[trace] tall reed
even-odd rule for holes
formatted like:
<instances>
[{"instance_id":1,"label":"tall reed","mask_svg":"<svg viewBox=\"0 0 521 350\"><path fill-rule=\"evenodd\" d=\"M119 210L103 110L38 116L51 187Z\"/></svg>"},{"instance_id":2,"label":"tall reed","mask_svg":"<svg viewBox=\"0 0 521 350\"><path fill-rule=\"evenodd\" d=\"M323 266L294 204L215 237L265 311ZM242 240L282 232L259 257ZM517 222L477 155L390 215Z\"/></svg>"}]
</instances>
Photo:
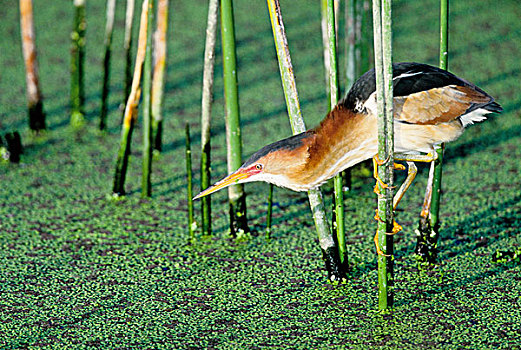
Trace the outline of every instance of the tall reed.
<instances>
[{"instance_id":1,"label":"tall reed","mask_svg":"<svg viewBox=\"0 0 521 350\"><path fill-rule=\"evenodd\" d=\"M285 96L288 113L293 134L304 132L306 128L301 112L293 69L279 2L278 0L267 0L279 65L283 88ZM308 191L310 205L318 235L320 247L321 247L328 272L328 279L336 283L345 281L346 277L346 273L341 264L338 252L338 248L331 234L326 214L320 189L313 189Z\"/></svg>"},{"instance_id":2,"label":"tall reed","mask_svg":"<svg viewBox=\"0 0 521 350\"><path fill-rule=\"evenodd\" d=\"M102 88L100 118L99 129L103 131L106 127L106 123L108 107L108 100L110 85L110 70L111 48L112 43L113 29L115 13L115 0L107 0L106 13L106 18L105 39L104 46L105 44L104 65L104 72Z\"/></svg>"},{"instance_id":3,"label":"tall reed","mask_svg":"<svg viewBox=\"0 0 521 350\"><path fill-rule=\"evenodd\" d=\"M432 178L430 175L427 189L426 196L431 195L431 202L430 211L421 214L419 226L417 232L417 245L415 251L416 255L421 262L432 264L436 263L438 250L437 249L440 222L439 216L442 182L443 156L445 144L435 146L438 159L431 163ZM440 0L440 42L439 67L443 69L448 69L448 43L449 9L449 0Z\"/></svg>"},{"instance_id":4,"label":"tall reed","mask_svg":"<svg viewBox=\"0 0 521 350\"><path fill-rule=\"evenodd\" d=\"M126 5L125 24L124 41L125 67L125 79L123 104L123 118L125 110L124 107L125 106L131 91L132 83L132 36L133 22L134 12L135 0L127 0Z\"/></svg>"},{"instance_id":5,"label":"tall reed","mask_svg":"<svg viewBox=\"0 0 521 350\"><path fill-rule=\"evenodd\" d=\"M138 45L130 94L126 104L122 127L120 146L118 153L114 180L113 191L113 196L121 196L125 194L124 188L130 153L131 145L131 140L134 127L137 117L137 111L141 92L140 88L143 64L145 57L147 44L148 20L148 0L143 1L140 23Z\"/></svg>"},{"instance_id":6,"label":"tall reed","mask_svg":"<svg viewBox=\"0 0 521 350\"><path fill-rule=\"evenodd\" d=\"M336 35L336 28L334 0L326 0L326 18L327 40L327 47L328 55L324 58L329 60L329 64L325 65L329 68L328 75L328 79L330 103L331 109L335 107L339 98L338 65L336 47L337 49ZM333 229L336 235L340 259L341 263L347 266L347 254L345 240L345 222L343 192L343 178L341 173L334 177L335 206L334 211L335 211Z\"/></svg>"},{"instance_id":7,"label":"tall reed","mask_svg":"<svg viewBox=\"0 0 521 350\"><path fill-rule=\"evenodd\" d=\"M193 198L192 171L192 162L191 147L190 128L188 123L186 123L185 128L185 157L186 161L187 183L187 193L188 215L188 225L189 235L192 242L195 238L195 231L197 227L197 223L194 219Z\"/></svg>"},{"instance_id":8,"label":"tall reed","mask_svg":"<svg viewBox=\"0 0 521 350\"><path fill-rule=\"evenodd\" d=\"M207 23L204 59L202 98L201 103L202 104L201 111L201 190L208 188L211 184L211 174L210 170L211 158L211 134L210 129L211 123L212 101L212 95L214 79L215 48L216 38L216 33L219 5L218 0L210 0L209 3ZM206 196L201 198L202 214L202 231L203 235L210 235L212 231L211 204L211 196Z\"/></svg>"},{"instance_id":9,"label":"tall reed","mask_svg":"<svg viewBox=\"0 0 521 350\"><path fill-rule=\"evenodd\" d=\"M233 15L233 5L232 0L221 0L221 24L224 86L225 102L226 133L227 147L227 156L228 172L230 173L238 169L242 164L242 142L240 122L236 56L234 20ZM246 196L242 184L228 187L229 202L230 210L230 229L232 236L237 236L249 232L247 221L246 204Z\"/></svg>"},{"instance_id":10,"label":"tall reed","mask_svg":"<svg viewBox=\"0 0 521 350\"><path fill-rule=\"evenodd\" d=\"M71 36L72 40L71 55L71 90L70 94L71 112L71 125L76 126L81 126L84 122L84 104L85 100L84 79L85 44L86 20L86 7L85 0L74 0L73 2L75 9L73 28Z\"/></svg>"},{"instance_id":11,"label":"tall reed","mask_svg":"<svg viewBox=\"0 0 521 350\"><path fill-rule=\"evenodd\" d=\"M152 127L151 98L152 76L152 51L153 47L152 42L152 34L153 22L155 15L155 0L149 0L148 5L147 43L146 48L145 57L143 65L143 127L142 172L142 176L141 197L146 198L151 196L151 183L152 161Z\"/></svg>"},{"instance_id":12,"label":"tall reed","mask_svg":"<svg viewBox=\"0 0 521 350\"><path fill-rule=\"evenodd\" d=\"M152 78L151 97L152 136L153 144L153 150L161 153L162 147L163 116L162 111L164 91L164 86L166 66L167 50L168 9L169 5L169 0L158 0L157 7L157 28L154 35L154 65Z\"/></svg>"},{"instance_id":13,"label":"tall reed","mask_svg":"<svg viewBox=\"0 0 521 350\"><path fill-rule=\"evenodd\" d=\"M376 244L385 255L378 255L378 264L379 310L384 310L392 308L394 295L393 246L393 237L389 233L393 233L393 179L394 157L393 94L391 8L391 0L373 0L373 19L376 84L378 120L378 158L386 162L378 168L378 176L388 186L384 189L378 181L378 204L377 219L378 217Z\"/></svg>"},{"instance_id":14,"label":"tall reed","mask_svg":"<svg viewBox=\"0 0 521 350\"><path fill-rule=\"evenodd\" d=\"M26 72L26 82L28 109L29 125L31 130L38 132L46 129L46 117L43 108L43 97L40 89L37 54L35 42L35 33L33 19L33 0L20 0L20 20L22 43L23 54Z\"/></svg>"}]
</instances>

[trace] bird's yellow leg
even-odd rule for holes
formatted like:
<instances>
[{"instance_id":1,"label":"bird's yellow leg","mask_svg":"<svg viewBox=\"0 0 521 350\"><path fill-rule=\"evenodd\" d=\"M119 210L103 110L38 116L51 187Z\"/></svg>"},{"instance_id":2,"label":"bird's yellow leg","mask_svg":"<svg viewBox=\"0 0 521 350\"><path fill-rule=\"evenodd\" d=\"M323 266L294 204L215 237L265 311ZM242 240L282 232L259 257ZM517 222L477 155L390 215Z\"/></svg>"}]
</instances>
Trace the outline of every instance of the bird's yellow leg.
<instances>
[{"instance_id":1,"label":"bird's yellow leg","mask_svg":"<svg viewBox=\"0 0 521 350\"><path fill-rule=\"evenodd\" d=\"M413 162L408 161L407 163L408 167L408 174L406 178L395 195L393 199L393 209L396 209L397 206L412 183L417 173L417 168Z\"/></svg>"},{"instance_id":2,"label":"bird's yellow leg","mask_svg":"<svg viewBox=\"0 0 521 350\"><path fill-rule=\"evenodd\" d=\"M383 182L380 178L378 174L378 166L383 164L387 162L387 160L381 161L378 156L379 155L375 155L372 160L373 160L373 177L376 179L377 183L374 188L374 192L377 194L380 194L379 186L384 189L388 188L389 186Z\"/></svg>"},{"instance_id":3,"label":"bird's yellow leg","mask_svg":"<svg viewBox=\"0 0 521 350\"><path fill-rule=\"evenodd\" d=\"M394 219L393 221L393 225L392 232L386 232L386 235L393 235L399 232L403 229L401 225L399 225ZM390 256L385 254L384 254L380 248L379 249L378 238L378 232L376 232L374 239L375 244L378 256L379 255L386 256ZM378 211L378 209L376 209L374 219L381 222L382 221L379 216Z\"/></svg>"},{"instance_id":4,"label":"bird's yellow leg","mask_svg":"<svg viewBox=\"0 0 521 350\"><path fill-rule=\"evenodd\" d=\"M429 216L430 212L431 203L432 197L432 191L434 176L434 163L435 162L431 163L431 167L429 172L429 176L426 189L424 201L422 208L421 214L419 215L423 218L427 218Z\"/></svg>"},{"instance_id":5,"label":"bird's yellow leg","mask_svg":"<svg viewBox=\"0 0 521 350\"><path fill-rule=\"evenodd\" d=\"M378 255L385 256L390 256L388 255L383 253L383 252L380 248L378 242L378 233L377 231L374 237L374 241L376 249Z\"/></svg>"},{"instance_id":6,"label":"bird's yellow leg","mask_svg":"<svg viewBox=\"0 0 521 350\"><path fill-rule=\"evenodd\" d=\"M380 191L378 185L379 185L384 189L389 188L389 185L384 183L381 179L378 174L378 166L380 166L384 164L389 160L387 159L383 161L379 159L378 155L373 156L373 177L376 179L377 183L374 188L374 192L379 195ZM402 164L394 163L394 170L405 170L405 168Z\"/></svg>"},{"instance_id":7,"label":"bird's yellow leg","mask_svg":"<svg viewBox=\"0 0 521 350\"><path fill-rule=\"evenodd\" d=\"M380 248L378 242L378 233L377 231L374 237L374 241L376 249L378 255L385 256L390 256L388 255L383 253L383 252ZM393 229L391 233L385 233L388 235L393 235L399 232L402 228L395 220L393 223Z\"/></svg>"},{"instance_id":8,"label":"bird's yellow leg","mask_svg":"<svg viewBox=\"0 0 521 350\"><path fill-rule=\"evenodd\" d=\"M393 235L397 233L402 230L402 226L398 224L394 219L393 222L393 227L392 232L385 233L388 235ZM377 222L378 221L382 222L381 218L380 218L378 213L378 209L376 209L374 218Z\"/></svg>"},{"instance_id":9,"label":"bird's yellow leg","mask_svg":"<svg viewBox=\"0 0 521 350\"><path fill-rule=\"evenodd\" d=\"M395 160L406 161L408 165L408 173L407 177L393 198L393 209L395 209L412 183L417 173L417 168L413 162L431 162L437 159L437 152L430 152L427 154L420 154L416 155L402 154L399 153L395 154ZM378 184L384 189L390 187L382 181L378 175L378 167L386 163L388 159L381 161L376 154L373 158L374 171L373 175L377 182L375 186L374 192L380 195ZM402 226L398 224L394 219L392 232L386 232L387 235L393 235L402 230ZM374 239L375 244L378 255L387 256L380 248L378 242L378 235L376 232ZM394 163L394 170L405 170L405 167L401 164ZM422 213L430 207L430 200L428 204L424 202ZM374 219L381 222L377 208Z\"/></svg>"},{"instance_id":10,"label":"bird's yellow leg","mask_svg":"<svg viewBox=\"0 0 521 350\"><path fill-rule=\"evenodd\" d=\"M395 209L412 183L417 173L417 168L413 162L432 162L437 159L437 153L433 151L426 154L408 155L410 154L402 154L398 153L394 155L396 160L406 161L408 165L408 173L407 177L395 195L393 201L393 209ZM430 207L430 202L427 204L424 201L424 209L426 206Z\"/></svg>"},{"instance_id":11,"label":"bird's yellow leg","mask_svg":"<svg viewBox=\"0 0 521 350\"><path fill-rule=\"evenodd\" d=\"M405 161L418 162L431 162L437 159L438 157L436 152L432 151L427 154L413 154L395 153L395 160Z\"/></svg>"}]
</instances>

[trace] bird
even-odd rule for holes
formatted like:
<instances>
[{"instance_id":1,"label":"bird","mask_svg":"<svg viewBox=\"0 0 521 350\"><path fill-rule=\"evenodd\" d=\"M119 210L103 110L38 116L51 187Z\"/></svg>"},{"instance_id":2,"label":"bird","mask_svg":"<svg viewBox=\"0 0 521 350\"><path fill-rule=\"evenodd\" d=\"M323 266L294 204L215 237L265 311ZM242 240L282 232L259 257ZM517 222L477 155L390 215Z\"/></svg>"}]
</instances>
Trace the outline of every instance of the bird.
<instances>
[{"instance_id":1,"label":"bird","mask_svg":"<svg viewBox=\"0 0 521 350\"><path fill-rule=\"evenodd\" d=\"M256 181L263 181L295 191L305 191L316 188L340 172L372 157L376 164L383 164L376 156L378 151L376 87L375 70L371 69L360 77L345 96L326 116L317 127L266 145L249 157L241 167L194 197L195 199L208 195L231 185ZM393 63L393 92L394 148L396 159L406 161L409 166L409 174L395 196L393 203L394 209L416 175L415 161L430 162L436 159L435 145L456 140L468 126L487 119L487 114L501 112L502 108L492 97L480 88L446 70L426 64L411 62Z\"/></svg>"}]
</instances>

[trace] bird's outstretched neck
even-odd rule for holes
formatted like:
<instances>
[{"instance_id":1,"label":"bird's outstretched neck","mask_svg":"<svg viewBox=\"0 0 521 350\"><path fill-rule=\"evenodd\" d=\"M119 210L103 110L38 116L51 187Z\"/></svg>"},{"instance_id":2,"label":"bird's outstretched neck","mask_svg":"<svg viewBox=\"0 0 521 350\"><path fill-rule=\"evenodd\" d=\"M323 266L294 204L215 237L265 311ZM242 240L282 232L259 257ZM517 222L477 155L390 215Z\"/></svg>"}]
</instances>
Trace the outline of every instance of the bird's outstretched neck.
<instances>
[{"instance_id":1,"label":"bird's outstretched neck","mask_svg":"<svg viewBox=\"0 0 521 350\"><path fill-rule=\"evenodd\" d=\"M376 135L375 120L367 114L354 111L341 105L337 105L317 127L308 131L313 137L308 147L308 158L305 167L305 172L306 182L310 184L312 188L318 186L341 171L362 161L368 159L376 153Z\"/></svg>"}]
</instances>

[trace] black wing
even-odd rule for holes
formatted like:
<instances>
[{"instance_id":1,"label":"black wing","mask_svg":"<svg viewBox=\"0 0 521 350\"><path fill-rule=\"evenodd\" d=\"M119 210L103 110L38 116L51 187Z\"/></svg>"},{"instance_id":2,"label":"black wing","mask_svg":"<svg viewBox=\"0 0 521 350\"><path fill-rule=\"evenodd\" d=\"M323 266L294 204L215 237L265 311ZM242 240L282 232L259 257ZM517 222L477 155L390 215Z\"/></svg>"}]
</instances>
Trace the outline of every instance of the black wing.
<instances>
[{"instance_id":1,"label":"black wing","mask_svg":"<svg viewBox=\"0 0 521 350\"><path fill-rule=\"evenodd\" d=\"M473 111L479 108L484 108L492 112L501 112L501 108L491 96L475 85L445 70L430 65L411 62L393 63L393 91L394 97L402 101L408 99L417 104L436 105L436 100L425 101L430 93L442 98L440 102L444 104L452 102L453 95L461 98L461 94L466 94L463 99L454 100L455 103L462 103L457 114L450 117L455 118ZM358 110L376 90L375 72L372 68L358 79L343 100L338 103L352 110ZM458 91L452 91L458 87ZM447 115L443 119L448 119Z\"/></svg>"}]
</instances>

